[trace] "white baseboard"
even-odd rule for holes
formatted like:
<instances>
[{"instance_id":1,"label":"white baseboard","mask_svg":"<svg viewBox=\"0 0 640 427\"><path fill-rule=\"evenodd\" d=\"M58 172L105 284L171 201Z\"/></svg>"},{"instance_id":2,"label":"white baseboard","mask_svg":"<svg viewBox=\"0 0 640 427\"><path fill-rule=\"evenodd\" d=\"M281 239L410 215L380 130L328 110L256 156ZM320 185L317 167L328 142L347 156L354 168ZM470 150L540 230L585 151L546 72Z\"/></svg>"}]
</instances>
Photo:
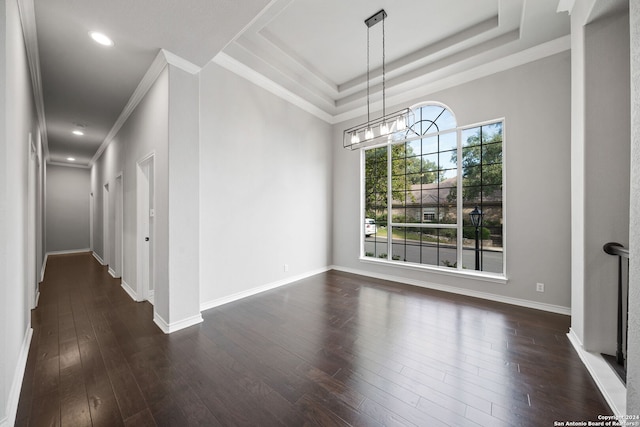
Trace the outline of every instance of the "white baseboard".
<instances>
[{"instance_id":1,"label":"white baseboard","mask_svg":"<svg viewBox=\"0 0 640 427\"><path fill-rule=\"evenodd\" d=\"M289 284L328 271L330 267L326 267L312 271L306 273L263 285L240 292L228 296L205 302L200 304L200 310L203 311L213 308L235 301L251 296Z\"/></svg>"},{"instance_id":2,"label":"white baseboard","mask_svg":"<svg viewBox=\"0 0 640 427\"><path fill-rule=\"evenodd\" d=\"M40 282L43 282L44 280L47 262L48 260L48 254L45 254L43 262L41 269L40 276ZM0 425L1 427L1 423Z\"/></svg>"},{"instance_id":3,"label":"white baseboard","mask_svg":"<svg viewBox=\"0 0 640 427\"><path fill-rule=\"evenodd\" d=\"M16 418L22 384L26 367L27 359L30 345L33 334L33 330L30 326L26 332L20 352L13 380L9 392L7 404L7 416L2 420L0 420L0 426L13 426Z\"/></svg>"},{"instance_id":4,"label":"white baseboard","mask_svg":"<svg viewBox=\"0 0 640 427\"><path fill-rule=\"evenodd\" d=\"M47 252L45 258L49 256L56 255L65 255L74 254L87 253L91 252L91 251L88 247L83 249L66 250L60 251L53 251Z\"/></svg>"},{"instance_id":5,"label":"white baseboard","mask_svg":"<svg viewBox=\"0 0 640 427\"><path fill-rule=\"evenodd\" d=\"M627 399L626 387L613 370L600 354L592 353L585 350L581 341L572 328L567 335L571 343L585 366L609 405L616 416L622 416L626 415L626 397Z\"/></svg>"},{"instance_id":6,"label":"white baseboard","mask_svg":"<svg viewBox=\"0 0 640 427\"><path fill-rule=\"evenodd\" d=\"M139 299L138 298L137 293L126 283L124 279L121 279L121 286L124 290L134 301L138 302L141 300Z\"/></svg>"},{"instance_id":7,"label":"white baseboard","mask_svg":"<svg viewBox=\"0 0 640 427\"><path fill-rule=\"evenodd\" d=\"M170 324L165 321L158 313L154 312L154 322L165 334L169 334L188 327L204 322L203 321L202 315L199 313L193 316Z\"/></svg>"},{"instance_id":8,"label":"white baseboard","mask_svg":"<svg viewBox=\"0 0 640 427\"><path fill-rule=\"evenodd\" d=\"M150 304L154 305L154 294L155 294L154 290L150 290L149 292L148 290L148 296L147 300Z\"/></svg>"},{"instance_id":9,"label":"white baseboard","mask_svg":"<svg viewBox=\"0 0 640 427\"><path fill-rule=\"evenodd\" d=\"M543 303L477 291L445 285L443 285L396 276L376 273L368 271L349 268L333 265L331 269L379 279L397 282L414 286L426 288L467 296L498 302L560 314L567 315L571 315L571 309L568 307Z\"/></svg>"},{"instance_id":10,"label":"white baseboard","mask_svg":"<svg viewBox=\"0 0 640 427\"><path fill-rule=\"evenodd\" d=\"M108 273L110 274L112 278L117 279L119 278L116 274L114 270L110 267L108 269Z\"/></svg>"},{"instance_id":11,"label":"white baseboard","mask_svg":"<svg viewBox=\"0 0 640 427\"><path fill-rule=\"evenodd\" d=\"M99 255L94 251L95 252L92 252L93 257L103 266L105 265L105 263Z\"/></svg>"}]
</instances>

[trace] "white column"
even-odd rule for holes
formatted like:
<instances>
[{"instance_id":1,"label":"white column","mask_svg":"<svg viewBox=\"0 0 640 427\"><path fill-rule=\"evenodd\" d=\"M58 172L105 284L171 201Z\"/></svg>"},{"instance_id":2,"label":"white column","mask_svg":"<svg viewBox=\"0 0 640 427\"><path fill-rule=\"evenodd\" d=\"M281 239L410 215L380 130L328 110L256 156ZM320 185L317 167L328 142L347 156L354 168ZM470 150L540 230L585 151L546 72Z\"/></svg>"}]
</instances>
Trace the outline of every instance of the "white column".
<instances>
[{"instance_id":1,"label":"white column","mask_svg":"<svg viewBox=\"0 0 640 427\"><path fill-rule=\"evenodd\" d=\"M629 322L627 376L627 414L640 415L640 274L640 3L635 0L629 1L630 13L631 105L631 174L630 183L631 187L630 196L630 245Z\"/></svg>"}]
</instances>

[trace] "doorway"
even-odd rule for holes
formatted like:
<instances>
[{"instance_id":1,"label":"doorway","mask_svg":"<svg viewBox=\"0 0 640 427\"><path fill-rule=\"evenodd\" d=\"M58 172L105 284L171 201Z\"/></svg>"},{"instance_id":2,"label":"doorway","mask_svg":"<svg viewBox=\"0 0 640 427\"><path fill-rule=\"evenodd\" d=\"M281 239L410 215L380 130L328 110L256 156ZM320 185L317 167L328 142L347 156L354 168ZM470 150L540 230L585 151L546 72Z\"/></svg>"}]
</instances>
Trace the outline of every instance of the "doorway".
<instances>
[{"instance_id":1,"label":"doorway","mask_svg":"<svg viewBox=\"0 0 640 427\"><path fill-rule=\"evenodd\" d=\"M28 299L29 309L36 309L39 289L38 252L38 240L40 236L38 224L38 212L39 206L38 199L40 191L40 187L38 178L40 175L40 161L36 147L34 143L32 133L28 133L28 138L30 151L28 169L28 187L27 234L28 272L27 276L28 290Z\"/></svg>"},{"instance_id":2,"label":"doorway","mask_svg":"<svg viewBox=\"0 0 640 427\"><path fill-rule=\"evenodd\" d=\"M103 263L108 266L111 264L109 255L110 255L110 228L109 226L110 218L109 211L110 213L109 204L109 185L108 183L103 186Z\"/></svg>"},{"instance_id":3,"label":"doorway","mask_svg":"<svg viewBox=\"0 0 640 427\"><path fill-rule=\"evenodd\" d=\"M155 211L154 207L155 203L154 188L154 155L153 153L140 160L137 164L137 179L136 183L137 191L137 284L137 294L141 300L147 300L153 304L154 302L154 233Z\"/></svg>"},{"instance_id":4,"label":"doorway","mask_svg":"<svg viewBox=\"0 0 640 427\"><path fill-rule=\"evenodd\" d=\"M116 278L122 278L123 262L123 197L122 174L121 172L115 179L112 190L113 214L112 218L113 230L111 234L113 238L111 241L113 244L113 249L110 254L112 262L112 275Z\"/></svg>"}]
</instances>

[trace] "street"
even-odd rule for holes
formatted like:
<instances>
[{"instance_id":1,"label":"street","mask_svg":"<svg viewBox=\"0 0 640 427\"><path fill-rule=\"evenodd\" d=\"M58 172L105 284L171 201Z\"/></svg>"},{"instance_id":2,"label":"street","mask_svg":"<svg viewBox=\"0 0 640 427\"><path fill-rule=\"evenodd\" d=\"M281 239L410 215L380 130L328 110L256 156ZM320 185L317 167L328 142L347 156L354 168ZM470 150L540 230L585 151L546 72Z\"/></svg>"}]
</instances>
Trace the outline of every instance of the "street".
<instances>
[{"instance_id":1,"label":"street","mask_svg":"<svg viewBox=\"0 0 640 427\"><path fill-rule=\"evenodd\" d=\"M393 239L393 255L399 261L405 261L420 264L432 265L442 267L455 265L457 261L457 253L456 248L450 245L438 245L434 243L423 243L421 246L419 242L411 240L404 241L399 239ZM502 273L503 265L503 253L500 251L491 251L486 248L481 253L481 258L482 270L487 272ZM365 239L364 249L366 254L371 254L375 257L388 253L387 238L375 237L372 236ZM463 261L463 268L471 270L475 269L475 248L464 246L462 255Z\"/></svg>"}]
</instances>

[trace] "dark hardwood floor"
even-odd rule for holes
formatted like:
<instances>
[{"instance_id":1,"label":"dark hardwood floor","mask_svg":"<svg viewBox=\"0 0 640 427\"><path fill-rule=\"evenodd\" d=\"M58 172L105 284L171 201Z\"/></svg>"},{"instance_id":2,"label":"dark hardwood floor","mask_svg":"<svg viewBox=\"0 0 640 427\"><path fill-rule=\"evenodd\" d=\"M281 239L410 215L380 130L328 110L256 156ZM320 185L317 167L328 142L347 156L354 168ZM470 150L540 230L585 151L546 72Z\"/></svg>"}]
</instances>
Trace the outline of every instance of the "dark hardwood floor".
<instances>
[{"instance_id":1,"label":"dark hardwood floor","mask_svg":"<svg viewBox=\"0 0 640 427\"><path fill-rule=\"evenodd\" d=\"M32 311L34 332L21 394L16 426L151 426L155 425L252 426L519 426L553 426L554 421L596 420L598 415L612 413L567 339L569 317L382 281L333 271L204 312L204 323L166 336L154 324L151 304L133 302L90 254L50 256L37 310Z\"/></svg>"}]
</instances>

